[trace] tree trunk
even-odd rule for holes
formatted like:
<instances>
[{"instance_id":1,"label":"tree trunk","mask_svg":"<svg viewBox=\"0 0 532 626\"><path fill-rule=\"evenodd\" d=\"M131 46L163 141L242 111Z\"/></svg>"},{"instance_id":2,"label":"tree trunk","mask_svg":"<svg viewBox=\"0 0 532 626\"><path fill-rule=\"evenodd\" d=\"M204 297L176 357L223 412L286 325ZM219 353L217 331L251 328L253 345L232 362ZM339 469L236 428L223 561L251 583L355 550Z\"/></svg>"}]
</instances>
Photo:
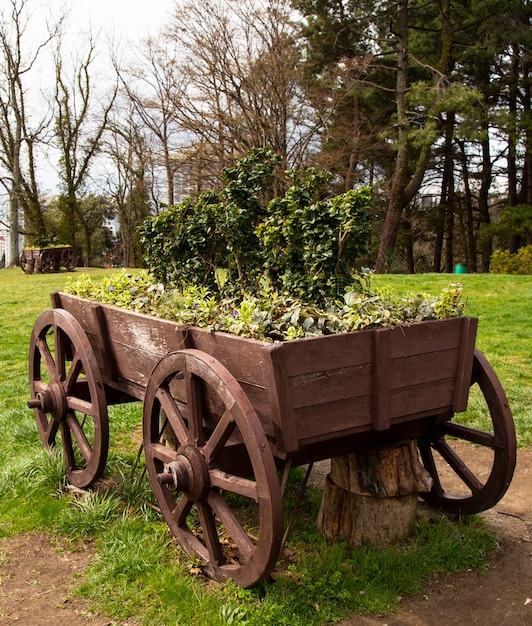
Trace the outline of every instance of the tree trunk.
<instances>
[{"instance_id":1,"label":"tree trunk","mask_svg":"<svg viewBox=\"0 0 532 626\"><path fill-rule=\"evenodd\" d=\"M372 450L354 453L331 459L331 471L326 479L317 523L320 530L328 539L335 540L341 537L347 539L350 545L357 546L366 543L387 544L409 535L416 513L418 493L429 491L433 482L419 461L415 441L398 447Z\"/></svg>"}]
</instances>

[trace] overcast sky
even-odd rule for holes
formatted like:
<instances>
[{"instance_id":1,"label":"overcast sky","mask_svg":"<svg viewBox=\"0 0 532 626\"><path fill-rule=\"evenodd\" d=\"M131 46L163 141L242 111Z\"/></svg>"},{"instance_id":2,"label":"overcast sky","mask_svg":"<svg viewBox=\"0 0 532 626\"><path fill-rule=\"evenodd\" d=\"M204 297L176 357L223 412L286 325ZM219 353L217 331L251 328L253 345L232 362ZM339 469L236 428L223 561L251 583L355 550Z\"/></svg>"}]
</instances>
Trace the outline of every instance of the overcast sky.
<instances>
[{"instance_id":1,"label":"overcast sky","mask_svg":"<svg viewBox=\"0 0 532 626\"><path fill-rule=\"evenodd\" d=\"M114 33L121 35L128 39L142 38L157 32L174 3L174 0L71 0L65 4L71 7L72 22L84 29L90 21L96 30L102 29L102 33L110 35ZM59 6L63 5L62 0L51 0Z\"/></svg>"},{"instance_id":2,"label":"overcast sky","mask_svg":"<svg viewBox=\"0 0 532 626\"><path fill-rule=\"evenodd\" d=\"M96 56L93 68L95 75L113 75L110 57L112 51L117 52L121 61L125 62L131 49L141 40L151 35L156 35L177 0L33 0L27 6L36 10L31 19L28 31L29 42L33 37L36 46L46 38L47 28L46 23L64 13L68 8L68 15L64 30L65 31L64 50L67 58L78 54L82 56L86 53L87 35L91 31L96 38L99 52ZM41 56L41 69L34 75L32 104L40 100L39 93L46 93L50 87L50 81L54 76L52 53L53 48L49 47ZM54 193L57 188L57 159L52 148L48 150L48 159L39 159L39 176L43 192ZM2 201L2 193L0 189L0 204ZM98 86L105 85L99 81Z\"/></svg>"}]
</instances>

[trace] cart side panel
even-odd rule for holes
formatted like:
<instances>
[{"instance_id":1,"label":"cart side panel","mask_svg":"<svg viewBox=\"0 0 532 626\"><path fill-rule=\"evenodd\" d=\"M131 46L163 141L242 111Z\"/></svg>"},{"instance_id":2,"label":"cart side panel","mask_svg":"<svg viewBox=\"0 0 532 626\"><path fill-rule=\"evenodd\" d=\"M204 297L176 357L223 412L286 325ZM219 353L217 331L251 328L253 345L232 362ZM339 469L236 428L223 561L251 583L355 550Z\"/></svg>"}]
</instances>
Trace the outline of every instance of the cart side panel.
<instances>
[{"instance_id":1,"label":"cart side panel","mask_svg":"<svg viewBox=\"0 0 532 626\"><path fill-rule=\"evenodd\" d=\"M272 345L223 333L212 333L193 327L185 328L170 320L145 315L61 293L55 293L52 298L54 306L64 308L73 314L86 332L97 357L97 362L107 384L142 399L152 371L159 360L169 352L180 350L186 347L199 349L221 362L239 382L262 422L266 433L270 438L274 438L275 430L272 420L269 368L269 352Z\"/></svg>"},{"instance_id":2,"label":"cart side panel","mask_svg":"<svg viewBox=\"0 0 532 626\"><path fill-rule=\"evenodd\" d=\"M296 438L300 446L368 430L386 430L396 423L452 411L456 404L458 395L466 393L466 399L460 398L460 404L467 403L467 387L461 382L470 380L476 327L468 318L455 318L388 329L378 329L284 344L279 347L278 358L282 377L287 388L284 392L285 405L280 410L284 424L296 429Z\"/></svg>"}]
</instances>

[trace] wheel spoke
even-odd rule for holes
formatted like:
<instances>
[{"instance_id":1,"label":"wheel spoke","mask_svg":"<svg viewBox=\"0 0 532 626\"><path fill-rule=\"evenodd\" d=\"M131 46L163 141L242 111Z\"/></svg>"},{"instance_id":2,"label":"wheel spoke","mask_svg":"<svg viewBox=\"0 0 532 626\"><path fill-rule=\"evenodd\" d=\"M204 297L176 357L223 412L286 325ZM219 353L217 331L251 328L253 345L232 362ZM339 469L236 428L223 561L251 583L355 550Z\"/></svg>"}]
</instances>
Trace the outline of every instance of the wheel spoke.
<instances>
[{"instance_id":1,"label":"wheel spoke","mask_svg":"<svg viewBox=\"0 0 532 626\"><path fill-rule=\"evenodd\" d=\"M202 451L207 463L211 463L219 454L227 442L233 432L236 425L232 415L229 410L226 410L220 419L208 441L202 450Z\"/></svg>"},{"instance_id":2,"label":"wheel spoke","mask_svg":"<svg viewBox=\"0 0 532 626\"><path fill-rule=\"evenodd\" d=\"M69 409L73 411L77 411L86 415L90 415L91 416L95 414L94 409L94 405L90 402L83 399L71 396L67 396L67 405Z\"/></svg>"},{"instance_id":3,"label":"wheel spoke","mask_svg":"<svg viewBox=\"0 0 532 626\"><path fill-rule=\"evenodd\" d=\"M211 491L207 497L207 501L237 546L245 560L249 560L252 556L255 550L255 546L221 495L216 491Z\"/></svg>"},{"instance_id":4,"label":"wheel spoke","mask_svg":"<svg viewBox=\"0 0 532 626\"><path fill-rule=\"evenodd\" d=\"M433 451L431 447L428 443L424 442L420 444L420 448L422 456L423 464L433 480L433 491L439 494L443 493L443 489L441 483L439 475L434 457Z\"/></svg>"},{"instance_id":5,"label":"wheel spoke","mask_svg":"<svg viewBox=\"0 0 532 626\"><path fill-rule=\"evenodd\" d=\"M67 340L56 320L53 326L53 330L56 362L57 370L60 380L64 380L66 373L66 342Z\"/></svg>"},{"instance_id":6,"label":"wheel spoke","mask_svg":"<svg viewBox=\"0 0 532 626\"><path fill-rule=\"evenodd\" d=\"M159 388L156 395L167 418L180 444L185 445L190 442L191 435L188 430L185 422L168 387L164 386Z\"/></svg>"},{"instance_id":7,"label":"wheel spoke","mask_svg":"<svg viewBox=\"0 0 532 626\"><path fill-rule=\"evenodd\" d=\"M477 430L467 426L453 422L446 422L441 425L441 431L446 435L458 438L471 443L480 445L489 448L494 449L495 445L495 435L486 431Z\"/></svg>"},{"instance_id":8,"label":"wheel spoke","mask_svg":"<svg viewBox=\"0 0 532 626\"><path fill-rule=\"evenodd\" d=\"M223 472L217 469L213 469L209 471L211 487L216 487L234 494L240 495L258 502L258 493L257 484L255 481Z\"/></svg>"},{"instance_id":9,"label":"wheel spoke","mask_svg":"<svg viewBox=\"0 0 532 626\"><path fill-rule=\"evenodd\" d=\"M76 464L74 452L72 443L71 432L66 422L61 422L61 433L63 448L67 470L67 471L71 471L77 468Z\"/></svg>"},{"instance_id":10,"label":"wheel spoke","mask_svg":"<svg viewBox=\"0 0 532 626\"><path fill-rule=\"evenodd\" d=\"M203 536L209 553L209 561L213 566L218 566L224 562L224 559L216 525L214 514L209 506L204 502L198 502L197 507L203 532Z\"/></svg>"},{"instance_id":11,"label":"wheel spoke","mask_svg":"<svg viewBox=\"0 0 532 626\"><path fill-rule=\"evenodd\" d=\"M82 369L82 360L78 357L76 355L72 362L68 372L66 375L64 383L64 387L67 392L70 392L77 381L80 373Z\"/></svg>"},{"instance_id":12,"label":"wheel spoke","mask_svg":"<svg viewBox=\"0 0 532 626\"><path fill-rule=\"evenodd\" d=\"M159 443L152 443L149 447L149 451L147 450L153 459L159 461L164 464L171 463L177 459L177 453L164 445Z\"/></svg>"},{"instance_id":13,"label":"wheel spoke","mask_svg":"<svg viewBox=\"0 0 532 626\"><path fill-rule=\"evenodd\" d=\"M42 359L44 363L44 367L51 379L56 377L52 375L56 372L56 366L53 358L48 344L46 340L46 336L39 336L36 342L36 345L41 355Z\"/></svg>"},{"instance_id":14,"label":"wheel spoke","mask_svg":"<svg viewBox=\"0 0 532 626\"><path fill-rule=\"evenodd\" d=\"M190 512L192 508L193 502L183 495L182 494L177 502L175 508L171 512L171 514L177 525L177 526L181 527L186 524L186 519Z\"/></svg>"},{"instance_id":15,"label":"wheel spoke","mask_svg":"<svg viewBox=\"0 0 532 626\"><path fill-rule=\"evenodd\" d=\"M459 456L451 447L448 442L441 438L434 447L441 454L442 458L446 461L456 474L472 492L473 494L478 492L482 489L483 485L480 481Z\"/></svg>"},{"instance_id":16,"label":"wheel spoke","mask_svg":"<svg viewBox=\"0 0 532 626\"><path fill-rule=\"evenodd\" d=\"M78 421L75 414L69 411L66 420L68 426L75 439L77 444L83 455L87 463L90 461L93 451L91 445L86 436L81 424Z\"/></svg>"},{"instance_id":17,"label":"wheel spoke","mask_svg":"<svg viewBox=\"0 0 532 626\"><path fill-rule=\"evenodd\" d=\"M201 380L192 373L188 372L184 372L185 380L187 403L189 424L189 428L194 445L202 447L205 443L203 428L202 398L201 395Z\"/></svg>"},{"instance_id":18,"label":"wheel spoke","mask_svg":"<svg viewBox=\"0 0 532 626\"><path fill-rule=\"evenodd\" d=\"M50 419L47 425L45 436L45 441L48 446L52 446L55 442L56 435L58 431L59 426L59 422L53 419Z\"/></svg>"}]
</instances>

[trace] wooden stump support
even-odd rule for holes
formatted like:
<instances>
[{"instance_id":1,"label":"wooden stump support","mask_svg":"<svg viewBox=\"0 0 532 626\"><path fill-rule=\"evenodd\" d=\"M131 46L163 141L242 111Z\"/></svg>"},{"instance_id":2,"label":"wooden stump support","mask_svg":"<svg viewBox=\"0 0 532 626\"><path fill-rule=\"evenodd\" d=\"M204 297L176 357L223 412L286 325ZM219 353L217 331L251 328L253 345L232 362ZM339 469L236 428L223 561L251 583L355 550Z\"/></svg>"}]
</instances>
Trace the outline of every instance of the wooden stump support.
<instances>
[{"instance_id":1,"label":"wooden stump support","mask_svg":"<svg viewBox=\"0 0 532 626\"><path fill-rule=\"evenodd\" d=\"M331 459L331 471L326 479L317 523L320 530L328 539L335 540L341 537L346 538L353 547L369 543L384 545L408 536L416 514L418 493L430 490L433 481L419 461L416 445L413 441L397 447L362 451Z\"/></svg>"}]
</instances>

